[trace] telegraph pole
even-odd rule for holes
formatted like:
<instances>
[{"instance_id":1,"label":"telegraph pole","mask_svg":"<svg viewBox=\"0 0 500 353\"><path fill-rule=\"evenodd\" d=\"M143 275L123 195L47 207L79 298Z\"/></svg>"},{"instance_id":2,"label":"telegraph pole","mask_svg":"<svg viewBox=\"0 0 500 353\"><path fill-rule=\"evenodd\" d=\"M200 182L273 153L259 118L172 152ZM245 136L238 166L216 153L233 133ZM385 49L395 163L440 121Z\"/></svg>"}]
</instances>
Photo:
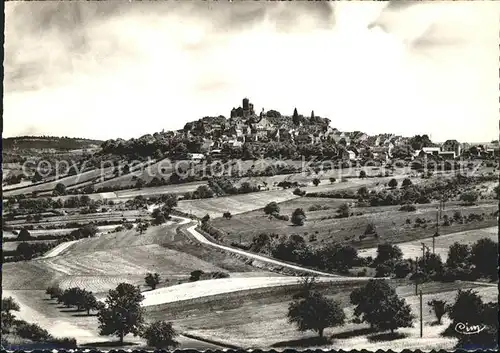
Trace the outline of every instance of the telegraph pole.
<instances>
[{"instance_id":1,"label":"telegraph pole","mask_svg":"<svg viewBox=\"0 0 500 353\"><path fill-rule=\"evenodd\" d=\"M417 275L416 275L418 272L418 257L416 257L415 264L415 276L416 274L415 283L415 295L418 295L418 280L419 280Z\"/></svg>"},{"instance_id":2,"label":"telegraph pole","mask_svg":"<svg viewBox=\"0 0 500 353\"><path fill-rule=\"evenodd\" d=\"M423 337L423 312L422 295L422 291L421 289L419 293L420 305L420 337Z\"/></svg>"}]
</instances>

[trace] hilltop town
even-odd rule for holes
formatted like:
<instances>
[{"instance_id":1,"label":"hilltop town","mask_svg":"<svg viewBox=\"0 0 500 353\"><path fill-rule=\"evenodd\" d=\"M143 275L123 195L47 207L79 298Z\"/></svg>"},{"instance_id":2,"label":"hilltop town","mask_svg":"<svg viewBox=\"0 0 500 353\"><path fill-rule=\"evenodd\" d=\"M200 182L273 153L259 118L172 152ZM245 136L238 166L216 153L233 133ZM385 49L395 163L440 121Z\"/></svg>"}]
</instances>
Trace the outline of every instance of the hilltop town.
<instances>
[{"instance_id":1,"label":"hilltop town","mask_svg":"<svg viewBox=\"0 0 500 353\"><path fill-rule=\"evenodd\" d=\"M107 141L102 145L104 152L117 153L126 153L129 149L140 155L144 149L158 157L166 155L177 158L203 159L209 156L223 158L273 158L294 159L311 156L363 162L369 159L373 162L387 162L393 158L408 161L427 155L435 160L452 160L459 157L481 157L485 158L498 156L500 150L498 140L484 145L472 145L466 142L461 143L456 140L448 140L439 144L431 141L428 135L405 137L389 133L379 134L371 136L361 131L344 132L332 127L331 119L319 117L312 111L310 115L304 116L295 109L292 115L284 115L274 110L255 112L254 107L248 98L244 98L241 106L231 109L229 119L223 116L207 117L185 124L184 128L176 131L163 131L127 141L120 139Z\"/></svg>"},{"instance_id":2,"label":"hilltop town","mask_svg":"<svg viewBox=\"0 0 500 353\"><path fill-rule=\"evenodd\" d=\"M186 124L181 130L159 132L137 138L101 141L40 136L8 139L2 152L3 192L2 345L11 349L96 347L231 349L298 347L345 349L416 348L425 350L487 345L497 338L498 258L499 143L471 144L452 140L437 144L426 134L409 137L339 131L329 119L296 111L289 116L273 110L257 112L247 97L228 116L206 117ZM465 337L453 329L462 321L484 323L484 334ZM115 318L130 317L128 322Z\"/></svg>"}]
</instances>

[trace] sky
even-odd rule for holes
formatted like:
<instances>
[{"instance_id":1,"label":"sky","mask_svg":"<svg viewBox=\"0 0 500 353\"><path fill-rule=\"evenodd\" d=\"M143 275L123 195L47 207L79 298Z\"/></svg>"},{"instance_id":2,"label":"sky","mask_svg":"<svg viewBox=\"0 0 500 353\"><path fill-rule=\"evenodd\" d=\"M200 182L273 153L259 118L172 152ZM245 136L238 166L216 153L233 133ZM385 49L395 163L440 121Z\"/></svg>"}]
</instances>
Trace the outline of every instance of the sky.
<instances>
[{"instance_id":1,"label":"sky","mask_svg":"<svg viewBox=\"0 0 500 353\"><path fill-rule=\"evenodd\" d=\"M182 128L186 122L208 116L229 115L232 108L241 105L242 98L248 97L257 111L274 109L290 116L296 106L299 113L309 117L313 109L316 115L330 118L332 126L342 131L360 130L369 134L392 133L408 136L427 133L434 142L453 138L463 142L487 142L498 138L499 101L499 2L410 2L404 1L382 2L227 2L182 1L178 2L74 1L37 1L33 2L7 2L5 6L4 115L4 136L43 135L82 137L100 139L140 137L145 134Z\"/></svg>"}]
</instances>

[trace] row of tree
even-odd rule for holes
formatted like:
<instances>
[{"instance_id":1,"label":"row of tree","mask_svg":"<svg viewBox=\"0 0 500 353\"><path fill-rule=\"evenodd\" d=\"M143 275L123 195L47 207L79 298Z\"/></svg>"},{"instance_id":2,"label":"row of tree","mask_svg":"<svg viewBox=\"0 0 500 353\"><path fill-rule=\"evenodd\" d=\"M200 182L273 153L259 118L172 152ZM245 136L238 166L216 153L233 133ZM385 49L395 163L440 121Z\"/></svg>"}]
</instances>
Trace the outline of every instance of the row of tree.
<instances>
[{"instance_id":1,"label":"row of tree","mask_svg":"<svg viewBox=\"0 0 500 353\"><path fill-rule=\"evenodd\" d=\"M91 310L96 310L99 323L99 330L101 335L109 335L119 337L120 344L123 344L124 337L128 334L132 334L143 337L147 340L148 345L159 349L163 348L176 347L179 343L174 339L177 334L170 322L159 321L146 325L144 317L144 310L141 304L144 298L139 288L127 283L121 283L114 289L109 291L107 296L104 302L98 301L92 293L80 288L70 288L63 291L57 287L48 287L46 293L52 298L68 307L75 307L79 310L86 310L89 315ZM159 274L148 273L145 279L146 283L154 289L159 282Z\"/></svg>"}]
</instances>

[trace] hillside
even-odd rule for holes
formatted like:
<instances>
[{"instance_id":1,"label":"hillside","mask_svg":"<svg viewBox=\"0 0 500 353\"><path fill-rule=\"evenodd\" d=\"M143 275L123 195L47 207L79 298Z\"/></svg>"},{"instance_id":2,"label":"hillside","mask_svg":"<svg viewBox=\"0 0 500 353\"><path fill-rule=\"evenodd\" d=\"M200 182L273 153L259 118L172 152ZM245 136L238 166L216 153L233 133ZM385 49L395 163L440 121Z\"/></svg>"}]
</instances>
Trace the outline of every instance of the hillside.
<instances>
[{"instance_id":1,"label":"hillside","mask_svg":"<svg viewBox=\"0 0 500 353\"><path fill-rule=\"evenodd\" d=\"M14 150L31 149L48 149L63 150L86 149L99 147L102 143L102 141L89 139L68 137L38 136L22 136L16 137L2 138L2 146L4 150L10 152Z\"/></svg>"}]
</instances>

